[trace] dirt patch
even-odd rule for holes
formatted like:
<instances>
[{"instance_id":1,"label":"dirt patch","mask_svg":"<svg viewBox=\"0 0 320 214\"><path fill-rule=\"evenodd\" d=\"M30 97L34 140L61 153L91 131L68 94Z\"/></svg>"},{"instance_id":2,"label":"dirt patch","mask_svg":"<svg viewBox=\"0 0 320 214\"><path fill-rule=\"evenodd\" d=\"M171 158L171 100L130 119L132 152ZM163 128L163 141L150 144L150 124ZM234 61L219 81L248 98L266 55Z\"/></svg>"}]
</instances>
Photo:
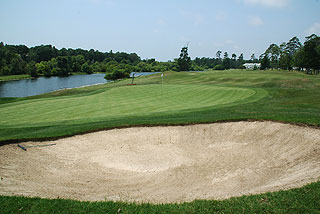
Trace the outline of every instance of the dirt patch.
<instances>
[{"instance_id":1,"label":"dirt patch","mask_svg":"<svg viewBox=\"0 0 320 214\"><path fill-rule=\"evenodd\" d=\"M36 147L31 147L24 151L15 144L0 146L0 195L13 195L36 196L47 198L67 198L79 200L94 201L113 200L160 203L191 201L195 199L222 199L234 196L266 192L298 187L318 180L320 176L320 130L311 128L271 122L232 122L226 123L163 127L141 127L104 131L71 137L54 141L20 143L25 146L49 144L57 144L52 146Z\"/></svg>"}]
</instances>

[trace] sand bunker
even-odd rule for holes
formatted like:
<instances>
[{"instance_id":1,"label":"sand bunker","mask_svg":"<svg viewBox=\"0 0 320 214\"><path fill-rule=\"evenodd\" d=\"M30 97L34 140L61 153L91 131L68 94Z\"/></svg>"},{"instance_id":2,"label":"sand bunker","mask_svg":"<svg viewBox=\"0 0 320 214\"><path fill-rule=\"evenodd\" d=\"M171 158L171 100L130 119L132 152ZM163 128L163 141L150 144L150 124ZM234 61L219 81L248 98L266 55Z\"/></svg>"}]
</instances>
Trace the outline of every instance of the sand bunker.
<instances>
[{"instance_id":1,"label":"sand bunker","mask_svg":"<svg viewBox=\"0 0 320 214\"><path fill-rule=\"evenodd\" d=\"M104 200L149 202L156 203L191 201L195 199L222 199L235 196L273 191L301 186L319 179L320 175L320 130L310 128L271 122L236 122L186 126L117 129L87 134L49 142L28 142L21 145L34 145L56 143L56 146L40 147L34 147L24 151L15 144L0 147L0 195L13 195L36 196L50 198L65 198L94 201Z\"/></svg>"}]
</instances>

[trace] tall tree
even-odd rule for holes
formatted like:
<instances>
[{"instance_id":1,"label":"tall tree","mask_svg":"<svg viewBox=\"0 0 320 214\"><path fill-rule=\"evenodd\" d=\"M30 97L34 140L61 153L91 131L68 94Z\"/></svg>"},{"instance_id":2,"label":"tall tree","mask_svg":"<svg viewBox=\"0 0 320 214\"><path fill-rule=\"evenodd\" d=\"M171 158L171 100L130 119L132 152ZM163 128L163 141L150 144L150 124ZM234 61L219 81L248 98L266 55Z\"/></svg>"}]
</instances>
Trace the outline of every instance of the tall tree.
<instances>
[{"instance_id":1,"label":"tall tree","mask_svg":"<svg viewBox=\"0 0 320 214\"><path fill-rule=\"evenodd\" d=\"M237 68L237 64L236 60L237 56L234 52L232 55L231 68Z\"/></svg>"},{"instance_id":2,"label":"tall tree","mask_svg":"<svg viewBox=\"0 0 320 214\"><path fill-rule=\"evenodd\" d=\"M232 60L236 61L237 56L234 52L232 55Z\"/></svg>"},{"instance_id":3,"label":"tall tree","mask_svg":"<svg viewBox=\"0 0 320 214\"><path fill-rule=\"evenodd\" d=\"M294 54L293 59L293 65L299 68L299 70L302 70L305 66L305 57L304 48L303 46Z\"/></svg>"},{"instance_id":4,"label":"tall tree","mask_svg":"<svg viewBox=\"0 0 320 214\"><path fill-rule=\"evenodd\" d=\"M218 50L216 53L216 57L220 62L221 60L221 55L222 51Z\"/></svg>"},{"instance_id":5,"label":"tall tree","mask_svg":"<svg viewBox=\"0 0 320 214\"><path fill-rule=\"evenodd\" d=\"M287 52L283 52L285 53L282 53L280 57L279 66L281 69L288 70L292 70L292 65L291 60L292 62L292 58Z\"/></svg>"},{"instance_id":6,"label":"tall tree","mask_svg":"<svg viewBox=\"0 0 320 214\"><path fill-rule=\"evenodd\" d=\"M229 57L227 52L224 53L224 58L222 63L225 69L230 69L231 67L231 59Z\"/></svg>"},{"instance_id":7,"label":"tall tree","mask_svg":"<svg viewBox=\"0 0 320 214\"><path fill-rule=\"evenodd\" d=\"M178 65L179 71L189 71L191 67L191 59L188 55L188 47L186 46L187 47L183 47L181 50L180 56L178 60Z\"/></svg>"},{"instance_id":8,"label":"tall tree","mask_svg":"<svg viewBox=\"0 0 320 214\"><path fill-rule=\"evenodd\" d=\"M241 53L238 58L237 62L237 66L238 68L242 68L242 67L244 63L244 58L243 53Z\"/></svg>"},{"instance_id":9,"label":"tall tree","mask_svg":"<svg viewBox=\"0 0 320 214\"><path fill-rule=\"evenodd\" d=\"M270 61L267 55L265 54L263 54L261 61L261 68L259 69L264 70L270 68Z\"/></svg>"},{"instance_id":10,"label":"tall tree","mask_svg":"<svg viewBox=\"0 0 320 214\"><path fill-rule=\"evenodd\" d=\"M306 40L304 44L304 59L305 65L307 69L312 69L317 73L319 73L320 67L320 37L314 34L313 34L307 37L306 36Z\"/></svg>"},{"instance_id":11,"label":"tall tree","mask_svg":"<svg viewBox=\"0 0 320 214\"><path fill-rule=\"evenodd\" d=\"M271 44L265 52L264 54L269 58L270 62L270 67L273 68L278 68L279 66L280 51L280 47L279 46L275 44Z\"/></svg>"},{"instance_id":12,"label":"tall tree","mask_svg":"<svg viewBox=\"0 0 320 214\"><path fill-rule=\"evenodd\" d=\"M302 45L297 37L292 37L294 38L290 39L286 45L285 49L287 53L291 56L293 56L295 52L297 52L301 46Z\"/></svg>"}]
</instances>

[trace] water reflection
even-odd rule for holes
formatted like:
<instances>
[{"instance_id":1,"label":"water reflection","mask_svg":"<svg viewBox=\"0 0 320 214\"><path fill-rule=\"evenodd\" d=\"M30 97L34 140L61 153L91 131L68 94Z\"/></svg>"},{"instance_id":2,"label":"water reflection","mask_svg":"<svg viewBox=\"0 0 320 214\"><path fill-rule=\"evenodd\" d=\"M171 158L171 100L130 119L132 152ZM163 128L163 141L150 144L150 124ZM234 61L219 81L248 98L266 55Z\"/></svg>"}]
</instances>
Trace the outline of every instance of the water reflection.
<instances>
[{"instance_id":1,"label":"water reflection","mask_svg":"<svg viewBox=\"0 0 320 214\"><path fill-rule=\"evenodd\" d=\"M21 97L32 96L50 92L57 90L68 88L73 88L91 85L98 84L102 84L108 82L104 78L105 74L93 74L89 75L73 75L66 77L48 77L50 78L42 77L34 79L28 79L18 80L14 81L0 82L0 97ZM156 72L142 73L136 73L135 77L152 74Z\"/></svg>"}]
</instances>

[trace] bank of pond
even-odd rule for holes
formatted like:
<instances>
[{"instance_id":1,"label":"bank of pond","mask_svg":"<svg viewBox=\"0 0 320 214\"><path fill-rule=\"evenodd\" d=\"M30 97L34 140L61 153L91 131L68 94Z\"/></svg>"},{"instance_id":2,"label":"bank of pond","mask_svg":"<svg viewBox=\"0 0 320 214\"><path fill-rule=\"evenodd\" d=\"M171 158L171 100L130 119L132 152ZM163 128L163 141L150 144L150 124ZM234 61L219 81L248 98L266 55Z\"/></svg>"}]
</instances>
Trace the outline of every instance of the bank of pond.
<instances>
[{"instance_id":1,"label":"bank of pond","mask_svg":"<svg viewBox=\"0 0 320 214\"><path fill-rule=\"evenodd\" d=\"M0 97L24 97L33 96L54 91L64 89L70 88L74 88L106 83L111 81L105 79L105 74L101 73L96 74L74 75L63 77L41 77L33 79L26 79L7 81L0 82ZM135 77L150 75L157 72L141 72L139 73L135 73ZM132 73L130 76L132 77Z\"/></svg>"}]
</instances>

